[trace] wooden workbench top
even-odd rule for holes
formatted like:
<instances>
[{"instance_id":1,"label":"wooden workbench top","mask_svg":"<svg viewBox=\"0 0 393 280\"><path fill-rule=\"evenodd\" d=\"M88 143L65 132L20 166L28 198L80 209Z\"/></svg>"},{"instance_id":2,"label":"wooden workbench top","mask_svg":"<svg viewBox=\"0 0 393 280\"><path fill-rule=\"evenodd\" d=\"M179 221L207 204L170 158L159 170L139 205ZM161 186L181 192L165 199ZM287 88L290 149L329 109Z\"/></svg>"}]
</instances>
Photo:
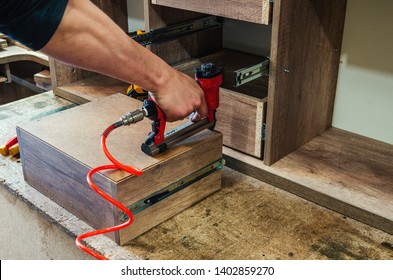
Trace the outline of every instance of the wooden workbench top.
<instances>
[{"instance_id":1,"label":"wooden workbench top","mask_svg":"<svg viewBox=\"0 0 393 280\"><path fill-rule=\"evenodd\" d=\"M136 258L153 259L393 259L393 236L343 216L228 168L223 168L222 190L156 227L122 247L102 236L88 240L89 245L110 257L118 259L132 259ZM0 185L25 202L63 230L72 238L91 229L87 225L25 183L19 159L0 156ZM50 93L45 93L12 103L0 106L0 143L4 142L14 134L16 125L21 125L27 121L70 108L73 104Z\"/></svg>"}]
</instances>

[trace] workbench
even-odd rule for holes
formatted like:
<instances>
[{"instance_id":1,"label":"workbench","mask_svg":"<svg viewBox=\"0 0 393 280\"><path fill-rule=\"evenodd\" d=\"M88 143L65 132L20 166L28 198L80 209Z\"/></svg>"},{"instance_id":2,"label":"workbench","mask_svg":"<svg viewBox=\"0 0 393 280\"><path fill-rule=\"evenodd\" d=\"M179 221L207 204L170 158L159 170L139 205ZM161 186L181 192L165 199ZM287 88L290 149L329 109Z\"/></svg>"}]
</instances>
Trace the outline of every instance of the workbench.
<instances>
[{"instance_id":1,"label":"workbench","mask_svg":"<svg viewBox=\"0 0 393 280\"><path fill-rule=\"evenodd\" d=\"M106 237L100 236L88 239L88 245L110 258L119 259L307 259L393 259L393 236L332 211L226 167L222 174L222 189L200 202L154 228L123 246L119 246ZM0 251L0 259L88 259L91 258L80 251L73 243L77 235L92 230L89 226L28 185L24 180L20 160L16 157L0 157L0 210L2 211L0 237L3 242ZM0 106L0 143L4 142L14 134L16 126L41 117L71 108L77 105L48 92Z\"/></svg>"}]
</instances>

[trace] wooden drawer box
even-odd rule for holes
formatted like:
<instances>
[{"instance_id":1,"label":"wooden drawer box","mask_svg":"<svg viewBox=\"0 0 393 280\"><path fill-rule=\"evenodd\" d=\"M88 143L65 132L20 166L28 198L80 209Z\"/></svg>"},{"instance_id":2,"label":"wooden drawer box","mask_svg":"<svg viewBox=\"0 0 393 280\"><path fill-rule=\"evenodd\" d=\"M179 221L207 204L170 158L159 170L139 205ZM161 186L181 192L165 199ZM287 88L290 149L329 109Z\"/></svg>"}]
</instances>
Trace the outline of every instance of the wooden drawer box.
<instances>
[{"instance_id":1,"label":"wooden drawer box","mask_svg":"<svg viewBox=\"0 0 393 280\"><path fill-rule=\"evenodd\" d=\"M272 3L268 0L248 0L244 1L226 0L203 0L199 1L187 0L151 0L152 4L154 4L191 11L208 14L229 18L247 21L262 24L269 24L271 21Z\"/></svg>"},{"instance_id":2,"label":"wooden drawer box","mask_svg":"<svg viewBox=\"0 0 393 280\"><path fill-rule=\"evenodd\" d=\"M122 218L121 213L92 190L86 181L86 175L92 168L109 163L100 148L100 136L104 129L119 118L122 114L141 107L141 102L120 94L116 94L97 101L88 103L32 122L27 125L17 128L24 176L28 183L78 217L97 229L118 224ZM108 148L120 162L144 169L143 176L136 177L119 170L105 172L94 175L93 179L101 189L129 207L167 189L170 185L179 184L184 186L170 196L141 211L132 211L136 213L134 223L129 227L108 236L119 244L123 244L221 188L221 181L222 135L217 132L205 130L189 138L162 154L152 157L147 156L139 148L151 128L150 120L146 119L136 124L116 129L108 138ZM191 176L195 178L186 184L180 181ZM168 129L174 128L179 123L170 123Z\"/></svg>"}]
</instances>

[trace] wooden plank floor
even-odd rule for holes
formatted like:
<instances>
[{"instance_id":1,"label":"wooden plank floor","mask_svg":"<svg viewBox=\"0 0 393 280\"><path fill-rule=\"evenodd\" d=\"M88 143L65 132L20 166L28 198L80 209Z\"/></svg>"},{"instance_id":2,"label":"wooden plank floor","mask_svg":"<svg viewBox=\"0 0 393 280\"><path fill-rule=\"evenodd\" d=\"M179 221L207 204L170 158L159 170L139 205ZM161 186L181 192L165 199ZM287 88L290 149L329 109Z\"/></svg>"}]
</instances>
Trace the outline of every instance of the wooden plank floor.
<instances>
[{"instance_id":1,"label":"wooden plank floor","mask_svg":"<svg viewBox=\"0 0 393 280\"><path fill-rule=\"evenodd\" d=\"M121 248L105 237L96 237L89 240L87 244L107 256L118 259L142 258L151 259L393 259L393 236L384 232L312 203L275 187L226 167L223 171L223 179L222 190L212 195L149 231ZM0 157L0 187L4 188L27 204L51 222L61 228L70 238L92 229L71 214L35 190L24 182L21 165L17 158ZM40 94L27 99L1 106L0 141L4 142L15 130L15 126L36 118L68 108L73 105L50 94Z\"/></svg>"}]
</instances>

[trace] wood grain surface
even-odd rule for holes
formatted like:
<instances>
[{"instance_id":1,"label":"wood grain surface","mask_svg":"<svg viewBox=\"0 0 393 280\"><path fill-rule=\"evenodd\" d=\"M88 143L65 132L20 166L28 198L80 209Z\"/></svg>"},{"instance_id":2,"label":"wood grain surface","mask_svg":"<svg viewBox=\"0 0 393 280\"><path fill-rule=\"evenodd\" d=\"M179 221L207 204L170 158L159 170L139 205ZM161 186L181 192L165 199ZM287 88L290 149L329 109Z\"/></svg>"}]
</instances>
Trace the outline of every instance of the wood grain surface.
<instances>
[{"instance_id":1,"label":"wood grain surface","mask_svg":"<svg viewBox=\"0 0 393 280\"><path fill-rule=\"evenodd\" d=\"M298 148L331 126L341 47L346 6L346 0L307 0L303 1L291 0L280 0L274 2L270 76L267 115L267 135L265 147L265 163L269 165Z\"/></svg>"},{"instance_id":2,"label":"wood grain surface","mask_svg":"<svg viewBox=\"0 0 393 280\"><path fill-rule=\"evenodd\" d=\"M365 260L386 259L391 260L393 256L393 235L381 231L356 221L344 215L334 212L265 183L229 168L224 168L222 175L222 189L199 203L177 215L128 243L125 248L146 259L159 260L164 259L201 260L343 260Z\"/></svg>"},{"instance_id":3,"label":"wood grain surface","mask_svg":"<svg viewBox=\"0 0 393 280\"><path fill-rule=\"evenodd\" d=\"M79 80L75 82L66 84L62 86L58 86L56 89L56 95L73 102L79 104L83 104L92 101L96 101L103 98L119 93L126 94L129 84L107 76L97 74L87 78Z\"/></svg>"},{"instance_id":4,"label":"wood grain surface","mask_svg":"<svg viewBox=\"0 0 393 280\"><path fill-rule=\"evenodd\" d=\"M154 4L202 13L210 14L229 18L263 24L270 24L271 3L267 0L245 0L241 1L225 0L214 1L212 0L202 0L197 2L190 0L183 1L179 0L152 0L153 5Z\"/></svg>"},{"instance_id":5,"label":"wood grain surface","mask_svg":"<svg viewBox=\"0 0 393 280\"><path fill-rule=\"evenodd\" d=\"M215 129L223 133L223 141L224 145L258 158L263 158L262 125L263 127L266 103L262 100L221 88L220 91L220 106L217 111L217 121Z\"/></svg>"}]
</instances>

